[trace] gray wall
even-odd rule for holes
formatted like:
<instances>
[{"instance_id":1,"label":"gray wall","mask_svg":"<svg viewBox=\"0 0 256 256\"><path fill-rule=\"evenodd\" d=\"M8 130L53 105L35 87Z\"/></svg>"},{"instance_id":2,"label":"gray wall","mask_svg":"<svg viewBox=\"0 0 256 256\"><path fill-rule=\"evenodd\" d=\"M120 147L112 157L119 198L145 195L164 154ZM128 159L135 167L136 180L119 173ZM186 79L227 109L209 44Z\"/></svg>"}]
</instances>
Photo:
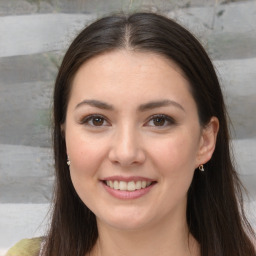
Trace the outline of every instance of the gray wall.
<instances>
[{"instance_id":1,"label":"gray wall","mask_svg":"<svg viewBox=\"0 0 256 256\"><path fill-rule=\"evenodd\" d=\"M134 10L158 10L176 19L189 28L199 37L211 56L213 60L221 80L226 101L233 125L232 134L234 149L237 159L238 170L251 196L251 202L256 201L256 113L256 1L223 1L197 0L193 1L161 0L143 1L97 0L93 1L47 0L43 1L37 0L0 0L0 6L0 215L0 253L18 238L33 233L24 231L24 226L20 225L18 231L14 231L15 227L8 222L10 214L16 221L16 229L32 209L39 209L37 214L33 214L28 225L35 227L43 217L51 197L53 177L53 172L50 131L51 99L54 80L62 57L70 41L84 25L108 12ZM1 233L7 229L8 233Z\"/></svg>"}]
</instances>

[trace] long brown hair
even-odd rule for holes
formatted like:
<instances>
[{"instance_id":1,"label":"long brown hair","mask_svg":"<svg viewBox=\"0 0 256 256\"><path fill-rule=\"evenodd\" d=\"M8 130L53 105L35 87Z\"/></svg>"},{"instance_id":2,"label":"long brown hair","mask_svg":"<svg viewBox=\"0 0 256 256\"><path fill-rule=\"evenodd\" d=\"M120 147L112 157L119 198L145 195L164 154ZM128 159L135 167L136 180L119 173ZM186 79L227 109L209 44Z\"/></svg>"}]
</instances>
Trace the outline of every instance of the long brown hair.
<instances>
[{"instance_id":1,"label":"long brown hair","mask_svg":"<svg viewBox=\"0 0 256 256\"><path fill-rule=\"evenodd\" d=\"M98 237L97 225L95 216L79 198L72 184L68 167L66 163L67 159L65 140L60 126L65 122L67 106L73 78L81 65L89 59L104 52L122 48L128 48L134 51L154 52L162 55L174 61L183 71L190 83L192 94L196 102L201 126L205 126L213 115L219 119L220 127L216 144L216 148L211 160L205 166L206 171L203 173L196 170L188 193L187 212L187 221L190 231L200 244L202 256L256 256L255 249L249 237L255 237L253 232L243 212L242 186L231 160L229 144L230 139L227 124L227 116L220 85L213 66L207 54L196 38L189 32L171 19L152 13L136 13L131 15L114 15L100 19L83 30L75 39L65 55L56 80L54 95L54 130L53 134L56 178L52 220L44 249L44 256L51 256L55 255L68 256L73 255L83 256L91 250Z\"/></svg>"}]
</instances>

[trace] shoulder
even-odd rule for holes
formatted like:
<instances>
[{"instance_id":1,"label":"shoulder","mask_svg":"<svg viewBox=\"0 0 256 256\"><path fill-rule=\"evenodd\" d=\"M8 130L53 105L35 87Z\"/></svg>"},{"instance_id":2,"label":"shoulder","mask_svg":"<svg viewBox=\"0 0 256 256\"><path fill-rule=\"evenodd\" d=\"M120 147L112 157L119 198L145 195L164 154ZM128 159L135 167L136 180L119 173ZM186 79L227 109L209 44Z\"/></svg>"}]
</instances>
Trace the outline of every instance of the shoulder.
<instances>
[{"instance_id":1,"label":"shoulder","mask_svg":"<svg viewBox=\"0 0 256 256\"><path fill-rule=\"evenodd\" d=\"M43 237L37 237L39 238L25 239L24 239L20 241L11 248L8 251L5 256L38 256L40 252L41 244L43 241Z\"/></svg>"}]
</instances>

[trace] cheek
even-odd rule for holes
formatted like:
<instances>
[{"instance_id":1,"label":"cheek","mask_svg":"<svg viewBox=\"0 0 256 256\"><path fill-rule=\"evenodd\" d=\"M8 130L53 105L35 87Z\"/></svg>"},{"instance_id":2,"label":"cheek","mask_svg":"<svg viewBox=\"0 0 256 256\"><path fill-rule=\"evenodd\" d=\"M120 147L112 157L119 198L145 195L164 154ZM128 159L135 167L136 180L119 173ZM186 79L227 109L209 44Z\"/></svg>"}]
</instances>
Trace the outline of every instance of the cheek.
<instances>
[{"instance_id":1,"label":"cheek","mask_svg":"<svg viewBox=\"0 0 256 256\"><path fill-rule=\"evenodd\" d=\"M188 137L184 136L179 136L172 139L166 140L161 143L156 143L151 152L152 158L154 162L155 167L158 171L167 189L171 189L174 197L179 197L186 194L189 187L191 183L193 177L196 158L197 144L193 140Z\"/></svg>"},{"instance_id":2,"label":"cheek","mask_svg":"<svg viewBox=\"0 0 256 256\"><path fill-rule=\"evenodd\" d=\"M75 189L77 193L83 202L89 207L91 204L91 194L97 186L102 164L104 160L104 157L106 150L103 146L99 147L97 143L92 142L89 138L86 139L81 136L77 136L73 133L69 139L68 135L66 140L67 146L67 150L71 162L70 169L70 173L72 182Z\"/></svg>"},{"instance_id":3,"label":"cheek","mask_svg":"<svg viewBox=\"0 0 256 256\"><path fill-rule=\"evenodd\" d=\"M100 142L94 139L89 136L85 136L84 131L73 131L67 129L66 138L66 142L67 150L71 163L71 169L74 174L81 176L93 175L97 171L105 156L107 150L102 141Z\"/></svg>"},{"instance_id":4,"label":"cheek","mask_svg":"<svg viewBox=\"0 0 256 256\"><path fill-rule=\"evenodd\" d=\"M169 177L168 182L169 187L171 187L174 198L178 201L183 200L187 195L188 190L191 184L194 174L194 169L196 157L196 148L186 140L182 140L175 144L175 148L172 143L169 146L168 156L166 154L166 161L168 161L168 157L169 155L169 165L167 162L166 164L169 168L165 170L167 174L165 174Z\"/></svg>"},{"instance_id":5,"label":"cheek","mask_svg":"<svg viewBox=\"0 0 256 256\"><path fill-rule=\"evenodd\" d=\"M172 167L168 172L174 172L180 170L184 168L186 169L190 167L193 169L196 160L197 150L198 145L192 139L187 136L179 136L171 137L167 139L161 141L157 141L153 147L151 153L155 157L153 157L158 163L162 163L163 166L167 166Z\"/></svg>"}]
</instances>

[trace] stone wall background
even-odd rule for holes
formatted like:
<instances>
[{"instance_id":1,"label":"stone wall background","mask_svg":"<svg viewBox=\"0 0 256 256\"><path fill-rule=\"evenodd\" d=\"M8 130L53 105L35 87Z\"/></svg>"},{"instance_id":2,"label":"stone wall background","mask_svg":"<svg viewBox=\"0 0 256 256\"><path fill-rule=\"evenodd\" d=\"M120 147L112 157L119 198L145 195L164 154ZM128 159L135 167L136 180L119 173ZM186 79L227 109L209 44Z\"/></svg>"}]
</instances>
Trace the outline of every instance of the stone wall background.
<instances>
[{"instance_id":1,"label":"stone wall background","mask_svg":"<svg viewBox=\"0 0 256 256\"><path fill-rule=\"evenodd\" d=\"M0 254L19 239L43 233L47 221L44 217L47 211L51 197L53 178L53 166L52 162L50 121L51 117L51 99L54 80L61 60L66 48L74 36L88 23L105 14L118 11L149 10L162 12L176 19L195 33L203 43L213 60L221 80L226 101L233 125L232 132L232 141L237 161L238 170L250 195L248 202L248 213L254 222L256 199L256 114L256 1L180 0L91 0L87 1L83 0L0 0Z\"/></svg>"}]
</instances>

